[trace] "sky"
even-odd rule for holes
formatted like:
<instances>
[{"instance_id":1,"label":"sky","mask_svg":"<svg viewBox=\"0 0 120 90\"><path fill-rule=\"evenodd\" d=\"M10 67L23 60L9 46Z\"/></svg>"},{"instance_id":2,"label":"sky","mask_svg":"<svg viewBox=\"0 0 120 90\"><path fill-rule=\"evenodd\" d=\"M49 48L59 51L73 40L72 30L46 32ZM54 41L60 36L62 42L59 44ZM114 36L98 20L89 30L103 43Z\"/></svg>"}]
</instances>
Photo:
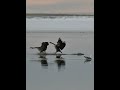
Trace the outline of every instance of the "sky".
<instances>
[{"instance_id":1,"label":"sky","mask_svg":"<svg viewBox=\"0 0 120 90\"><path fill-rule=\"evenodd\" d=\"M70 14L68 13L73 14L94 14L94 0L26 0L26 5L27 3L26 8L26 13L54 13L52 14L57 13L65 13Z\"/></svg>"}]
</instances>

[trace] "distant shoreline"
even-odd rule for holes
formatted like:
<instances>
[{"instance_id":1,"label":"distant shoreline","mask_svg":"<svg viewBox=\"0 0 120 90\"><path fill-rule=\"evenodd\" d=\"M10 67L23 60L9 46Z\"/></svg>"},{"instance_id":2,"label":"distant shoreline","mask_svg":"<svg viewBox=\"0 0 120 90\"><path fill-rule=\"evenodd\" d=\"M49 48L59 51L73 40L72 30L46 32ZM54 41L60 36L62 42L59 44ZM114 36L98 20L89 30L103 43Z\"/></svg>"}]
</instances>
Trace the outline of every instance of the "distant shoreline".
<instances>
[{"instance_id":1,"label":"distant shoreline","mask_svg":"<svg viewBox=\"0 0 120 90\"><path fill-rule=\"evenodd\" d=\"M94 33L94 31L26 31L26 33Z\"/></svg>"},{"instance_id":2,"label":"distant shoreline","mask_svg":"<svg viewBox=\"0 0 120 90\"><path fill-rule=\"evenodd\" d=\"M26 16L38 16L36 17L41 16L95 16L92 14L51 14L47 13L49 14L42 13L40 14L36 13L32 14L33 13L27 13Z\"/></svg>"}]
</instances>

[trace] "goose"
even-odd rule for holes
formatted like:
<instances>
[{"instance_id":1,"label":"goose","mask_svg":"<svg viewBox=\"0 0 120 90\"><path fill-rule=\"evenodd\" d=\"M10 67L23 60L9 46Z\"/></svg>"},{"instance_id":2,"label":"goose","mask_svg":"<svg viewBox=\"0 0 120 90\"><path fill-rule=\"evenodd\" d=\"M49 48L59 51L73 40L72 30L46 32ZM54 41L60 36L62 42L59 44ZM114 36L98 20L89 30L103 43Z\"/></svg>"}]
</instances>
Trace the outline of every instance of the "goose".
<instances>
[{"instance_id":1,"label":"goose","mask_svg":"<svg viewBox=\"0 0 120 90\"><path fill-rule=\"evenodd\" d=\"M62 51L66 45L65 41L63 42L60 37L57 42L57 44L55 44L51 42L48 42L54 45L56 50L56 52L54 53L61 52L62 53L61 49Z\"/></svg>"},{"instance_id":2,"label":"goose","mask_svg":"<svg viewBox=\"0 0 120 90\"><path fill-rule=\"evenodd\" d=\"M66 45L66 42L61 40L61 38L59 38L57 44L62 51Z\"/></svg>"},{"instance_id":3,"label":"goose","mask_svg":"<svg viewBox=\"0 0 120 90\"><path fill-rule=\"evenodd\" d=\"M58 45L51 42L49 42L55 46L56 52L54 53L61 52L62 54L61 50Z\"/></svg>"},{"instance_id":4,"label":"goose","mask_svg":"<svg viewBox=\"0 0 120 90\"><path fill-rule=\"evenodd\" d=\"M47 46L50 44L47 42L42 42L41 47L29 47L32 49L37 48L40 52L41 53L46 51L47 50Z\"/></svg>"}]
</instances>

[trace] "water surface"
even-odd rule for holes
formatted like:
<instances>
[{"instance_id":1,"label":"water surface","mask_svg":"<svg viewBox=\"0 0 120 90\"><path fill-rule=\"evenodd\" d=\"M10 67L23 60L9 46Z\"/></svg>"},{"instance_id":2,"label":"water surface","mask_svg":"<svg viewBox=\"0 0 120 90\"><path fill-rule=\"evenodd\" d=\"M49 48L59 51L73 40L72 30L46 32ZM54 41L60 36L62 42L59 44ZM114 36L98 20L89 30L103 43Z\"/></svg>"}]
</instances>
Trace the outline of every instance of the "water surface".
<instances>
[{"instance_id":1,"label":"water surface","mask_svg":"<svg viewBox=\"0 0 120 90\"><path fill-rule=\"evenodd\" d=\"M94 33L26 33L26 90L94 90ZM70 54L73 53L82 53L86 55L84 56L92 56L92 60L87 62L83 55L79 56L75 55L62 55L61 58L56 58L56 56L54 55L50 55L42 56L38 55L39 51L35 49L30 49L31 46L40 46L41 44L41 42L46 41L51 42L49 41L56 43L59 37L64 41L66 41L66 46L64 50L61 51L64 53ZM46 52L48 53L52 53L55 52L54 46L50 44Z\"/></svg>"}]
</instances>

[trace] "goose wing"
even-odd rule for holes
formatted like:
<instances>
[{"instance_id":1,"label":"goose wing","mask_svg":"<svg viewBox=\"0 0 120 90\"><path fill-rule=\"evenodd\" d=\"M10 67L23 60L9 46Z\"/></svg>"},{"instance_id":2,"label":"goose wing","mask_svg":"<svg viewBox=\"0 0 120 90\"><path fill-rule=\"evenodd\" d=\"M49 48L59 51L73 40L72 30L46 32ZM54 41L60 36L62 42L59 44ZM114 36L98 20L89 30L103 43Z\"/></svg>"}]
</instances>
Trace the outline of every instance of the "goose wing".
<instances>
[{"instance_id":1,"label":"goose wing","mask_svg":"<svg viewBox=\"0 0 120 90\"><path fill-rule=\"evenodd\" d=\"M63 50L66 45L65 41L64 43L63 41L60 45L60 49Z\"/></svg>"}]
</instances>

